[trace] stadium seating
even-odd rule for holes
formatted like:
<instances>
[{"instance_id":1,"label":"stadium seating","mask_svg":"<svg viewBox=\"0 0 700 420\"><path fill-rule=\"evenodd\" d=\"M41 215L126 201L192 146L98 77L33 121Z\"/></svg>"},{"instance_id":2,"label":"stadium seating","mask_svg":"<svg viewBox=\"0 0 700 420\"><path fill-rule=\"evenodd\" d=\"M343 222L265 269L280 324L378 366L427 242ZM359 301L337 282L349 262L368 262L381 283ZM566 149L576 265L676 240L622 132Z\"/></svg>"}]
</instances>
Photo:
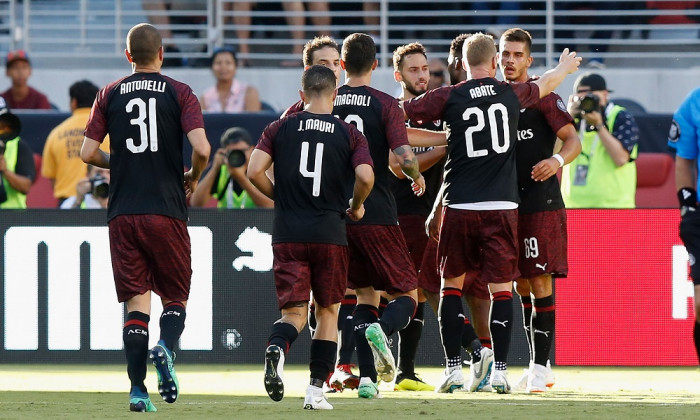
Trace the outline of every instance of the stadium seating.
<instances>
[{"instance_id":1,"label":"stadium seating","mask_svg":"<svg viewBox=\"0 0 700 420\"><path fill-rule=\"evenodd\" d=\"M671 155L664 153L640 153L636 159L637 169L637 180L636 203L636 208L674 208L678 207L678 203L676 195L675 176L675 163Z\"/></svg>"}]
</instances>

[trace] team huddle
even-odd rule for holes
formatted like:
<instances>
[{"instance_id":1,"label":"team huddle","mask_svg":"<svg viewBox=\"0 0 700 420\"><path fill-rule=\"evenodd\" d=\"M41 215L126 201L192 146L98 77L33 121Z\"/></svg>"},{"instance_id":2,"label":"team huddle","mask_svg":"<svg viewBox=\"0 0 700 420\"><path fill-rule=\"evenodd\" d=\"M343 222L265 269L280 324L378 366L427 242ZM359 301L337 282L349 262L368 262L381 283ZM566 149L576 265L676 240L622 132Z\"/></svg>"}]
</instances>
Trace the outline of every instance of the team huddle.
<instances>
[{"instance_id":1,"label":"team huddle","mask_svg":"<svg viewBox=\"0 0 700 420\"><path fill-rule=\"evenodd\" d=\"M265 353L264 384L269 397L278 402L284 395L283 367L286 353L307 323L313 332L310 350L310 378L303 409L333 409L327 398L327 390L357 389L360 399L379 398L379 381L395 383L395 389L448 393L460 390L511 393L506 364L513 324L513 281L521 298L531 362L518 386L527 392L542 392L554 383L548 359L554 330L553 278L566 276L566 217L555 173L580 153L580 142L561 98L552 92L582 61L575 53L564 50L556 67L533 80L529 78L531 39L528 32L517 28L504 32L497 48L490 34L461 35L452 42L449 61L452 85L427 91L429 75L426 51L418 42L398 47L393 58L396 79L403 90L399 99L370 87L372 74L377 65L375 41L360 32L346 37L341 48L329 37L316 38L305 45L301 99L264 130L248 164L247 175L253 185L274 202L273 249L275 282L281 318L272 325ZM188 86L160 74L163 52L161 37L153 26L140 23L127 34L127 58L135 72L101 89L88 121L81 158L97 166L111 168L112 180L108 219L113 268L119 301L127 304L124 338L132 411L156 411L144 384L148 356L156 367L159 392L166 402L175 402L179 392L173 349L183 330L191 275L189 236L186 229L186 197L194 191L210 154L200 110ZM432 387L415 374L415 360L426 301L438 315L446 367L440 383ZM154 349L147 349L151 291L159 295L163 304L160 340ZM182 134L193 144L192 169L182 175ZM394 359L387 337L397 332L400 338L398 364ZM462 373L462 347L471 357L469 374ZM108 133L113 147L109 155L98 147ZM353 375L349 361L356 350L360 375ZM518 140L523 129L536 133L530 139ZM464 315L462 299L468 303L472 319ZM499 62L505 81L495 80ZM345 70L345 84L339 86L341 68ZM557 137L564 144L554 153Z\"/></svg>"}]
</instances>

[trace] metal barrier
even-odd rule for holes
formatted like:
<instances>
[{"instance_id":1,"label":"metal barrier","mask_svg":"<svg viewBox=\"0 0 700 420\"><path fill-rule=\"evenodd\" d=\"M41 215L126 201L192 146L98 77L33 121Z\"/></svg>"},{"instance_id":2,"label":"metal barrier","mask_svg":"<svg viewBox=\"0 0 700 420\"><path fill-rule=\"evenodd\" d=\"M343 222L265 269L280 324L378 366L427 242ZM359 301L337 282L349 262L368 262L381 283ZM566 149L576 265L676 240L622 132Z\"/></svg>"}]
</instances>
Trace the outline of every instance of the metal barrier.
<instances>
[{"instance_id":1,"label":"metal barrier","mask_svg":"<svg viewBox=\"0 0 700 420\"><path fill-rule=\"evenodd\" d=\"M534 35L533 54L538 64L553 65L563 47L576 48L592 65L614 67L693 67L700 56L700 10L693 1L571 0L447 2L372 0L361 2L344 0L272 1L243 2L236 0L63 0L59 2L48 0L0 0L0 49L25 48L35 57L58 67L73 66L105 66L110 59L122 59L126 32L134 24L145 19L155 24L163 31L165 44L171 48L168 56L182 61L179 65L204 66L214 48L225 44L237 47L243 60L250 66L269 67L300 65L300 54L304 43L316 34L328 34L340 40L350 33L360 31L374 35L379 48L381 66L390 66L391 52L399 45L419 40L436 56L446 57L451 39L461 33L488 31L498 35L508 27L521 26Z\"/></svg>"}]
</instances>

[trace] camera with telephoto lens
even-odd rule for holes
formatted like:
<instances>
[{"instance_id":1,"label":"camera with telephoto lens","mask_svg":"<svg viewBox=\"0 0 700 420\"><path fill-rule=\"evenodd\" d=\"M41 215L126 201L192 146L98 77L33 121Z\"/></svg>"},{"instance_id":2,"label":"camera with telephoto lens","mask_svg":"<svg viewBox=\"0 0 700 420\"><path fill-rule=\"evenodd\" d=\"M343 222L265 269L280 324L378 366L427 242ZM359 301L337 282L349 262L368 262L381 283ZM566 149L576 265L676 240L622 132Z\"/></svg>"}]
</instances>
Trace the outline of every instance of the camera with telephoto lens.
<instances>
[{"instance_id":1,"label":"camera with telephoto lens","mask_svg":"<svg viewBox=\"0 0 700 420\"><path fill-rule=\"evenodd\" d=\"M591 93L589 93L584 96L585 97L579 98L579 109L586 113L599 110L599 99L597 95Z\"/></svg>"},{"instance_id":2,"label":"camera with telephoto lens","mask_svg":"<svg viewBox=\"0 0 700 420\"><path fill-rule=\"evenodd\" d=\"M229 150L226 155L227 159L227 163L229 167L235 168L243 166L246 162L246 155L244 151L240 150L234 150Z\"/></svg>"},{"instance_id":3,"label":"camera with telephoto lens","mask_svg":"<svg viewBox=\"0 0 700 420\"><path fill-rule=\"evenodd\" d=\"M109 184L106 178L102 175L99 174L90 179L92 195L98 198L108 198L109 194Z\"/></svg>"}]
</instances>

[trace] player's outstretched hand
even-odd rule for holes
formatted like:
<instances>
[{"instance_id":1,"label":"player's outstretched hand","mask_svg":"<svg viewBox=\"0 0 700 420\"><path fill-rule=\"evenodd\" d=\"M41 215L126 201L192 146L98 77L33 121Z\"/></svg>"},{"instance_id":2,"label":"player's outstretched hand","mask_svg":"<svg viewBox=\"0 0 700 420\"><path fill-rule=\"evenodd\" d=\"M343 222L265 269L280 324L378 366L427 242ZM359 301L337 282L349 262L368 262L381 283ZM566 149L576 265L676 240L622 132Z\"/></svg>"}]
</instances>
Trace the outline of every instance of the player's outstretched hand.
<instances>
[{"instance_id":1,"label":"player's outstretched hand","mask_svg":"<svg viewBox=\"0 0 700 420\"><path fill-rule=\"evenodd\" d=\"M559 163L554 157L550 157L539 162L534 166L531 172L531 178L536 181L540 182L544 181L548 179L552 176L556 174L559 168Z\"/></svg>"},{"instance_id":2,"label":"player's outstretched hand","mask_svg":"<svg viewBox=\"0 0 700 420\"><path fill-rule=\"evenodd\" d=\"M412 185L411 185L413 193L417 196L422 196L425 192L426 187L424 178L421 173L419 178L413 180Z\"/></svg>"},{"instance_id":3,"label":"player's outstretched hand","mask_svg":"<svg viewBox=\"0 0 700 420\"><path fill-rule=\"evenodd\" d=\"M184 175L184 189L186 194L186 198L190 198L192 194L195 190L198 182L198 180L193 178L191 171L187 171Z\"/></svg>"},{"instance_id":4,"label":"player's outstretched hand","mask_svg":"<svg viewBox=\"0 0 700 420\"><path fill-rule=\"evenodd\" d=\"M559 60L559 65L564 67L569 74L573 73L577 71L582 60L582 57L578 56L574 50L570 52L568 48L565 48L561 54Z\"/></svg>"},{"instance_id":5,"label":"player's outstretched hand","mask_svg":"<svg viewBox=\"0 0 700 420\"><path fill-rule=\"evenodd\" d=\"M358 209L354 210L353 209L353 200L352 197L349 201L349 203L350 207L346 210L346 213L349 218L354 221L358 221L362 219L365 213L365 209L363 203Z\"/></svg>"}]
</instances>

